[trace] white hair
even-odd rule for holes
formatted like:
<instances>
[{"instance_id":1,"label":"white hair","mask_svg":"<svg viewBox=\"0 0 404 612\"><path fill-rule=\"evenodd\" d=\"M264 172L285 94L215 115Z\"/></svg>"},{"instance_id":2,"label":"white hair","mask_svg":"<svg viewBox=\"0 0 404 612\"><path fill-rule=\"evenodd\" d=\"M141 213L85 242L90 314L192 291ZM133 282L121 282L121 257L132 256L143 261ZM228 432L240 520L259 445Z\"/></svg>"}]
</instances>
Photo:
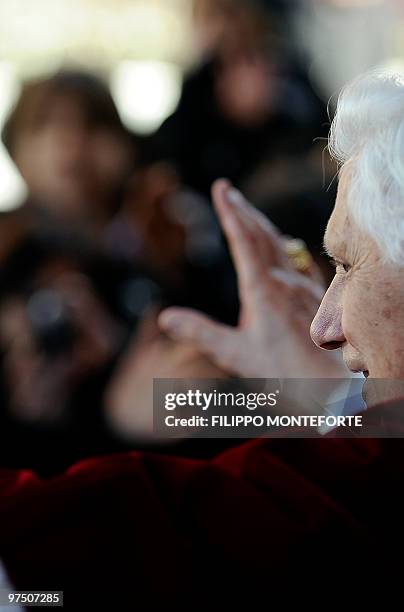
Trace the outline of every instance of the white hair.
<instances>
[{"instance_id":1,"label":"white hair","mask_svg":"<svg viewBox=\"0 0 404 612\"><path fill-rule=\"evenodd\" d=\"M335 116L331 128L329 142L329 149L333 157L343 165L350 161L351 171L347 202L349 213L362 230L372 237L378 245L385 259L404 266L404 79L397 75L388 75L372 72L362 76L346 86L340 95Z\"/></svg>"}]
</instances>

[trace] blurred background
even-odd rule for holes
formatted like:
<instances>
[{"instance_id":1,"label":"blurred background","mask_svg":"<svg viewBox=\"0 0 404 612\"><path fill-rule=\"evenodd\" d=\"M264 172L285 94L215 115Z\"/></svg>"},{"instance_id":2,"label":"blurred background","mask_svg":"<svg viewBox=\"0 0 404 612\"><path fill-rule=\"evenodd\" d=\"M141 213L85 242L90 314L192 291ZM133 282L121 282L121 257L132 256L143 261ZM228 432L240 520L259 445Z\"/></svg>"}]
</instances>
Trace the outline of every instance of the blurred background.
<instances>
[{"instance_id":1,"label":"blurred background","mask_svg":"<svg viewBox=\"0 0 404 612\"><path fill-rule=\"evenodd\" d=\"M232 325L238 320L236 277L210 202L210 184L219 177L229 177L284 233L304 239L327 278L330 273L322 255L322 235L335 198L335 168L326 154L326 136L339 89L347 80L372 67L395 72L404 71L404 4L399 0L2 0L0 7L0 375L0 462L7 467L31 467L45 474L55 473L82 457L144 446L199 456L210 455L222 441L184 441L169 449L152 434L152 377L226 378L226 374L195 353L192 346L174 344L160 334L155 320L160 309L169 304L189 305Z\"/></svg>"}]
</instances>

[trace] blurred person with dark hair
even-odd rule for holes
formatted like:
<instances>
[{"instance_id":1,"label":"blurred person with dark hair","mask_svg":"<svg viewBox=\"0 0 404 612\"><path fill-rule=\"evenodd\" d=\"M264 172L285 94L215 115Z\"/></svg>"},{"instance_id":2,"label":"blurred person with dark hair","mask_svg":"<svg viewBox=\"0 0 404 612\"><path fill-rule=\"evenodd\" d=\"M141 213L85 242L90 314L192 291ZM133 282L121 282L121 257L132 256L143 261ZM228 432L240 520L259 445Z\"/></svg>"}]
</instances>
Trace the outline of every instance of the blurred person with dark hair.
<instances>
[{"instance_id":1,"label":"blurred person with dark hair","mask_svg":"<svg viewBox=\"0 0 404 612\"><path fill-rule=\"evenodd\" d=\"M131 137L123 126L109 90L102 80L89 73L65 70L45 79L29 82L23 87L20 97L3 130L3 141L28 187L29 199L27 205L52 219L93 232L99 231L116 210L123 185L133 169L135 152Z\"/></svg>"},{"instance_id":2,"label":"blurred person with dark hair","mask_svg":"<svg viewBox=\"0 0 404 612\"><path fill-rule=\"evenodd\" d=\"M324 194L324 180L332 177L333 168L328 168L325 179L321 170L323 144L313 147L313 138L325 136L328 119L326 106L313 89L300 58L296 55L291 35L285 24L282 10L268 2L241 0L197 0L194 10L195 38L202 62L185 80L182 96L177 109L164 123L153 137L150 144L151 155L172 163L183 182L206 196L214 179L226 176L245 191L262 210L287 234L302 236L311 248L320 251L322 237L335 193Z\"/></svg>"},{"instance_id":3,"label":"blurred person with dark hair","mask_svg":"<svg viewBox=\"0 0 404 612\"><path fill-rule=\"evenodd\" d=\"M230 322L237 308L234 284L221 303L214 303L201 285L206 286L208 276L221 287L226 286L222 269L223 248L214 214L199 203L196 196L182 194L179 178L167 165L140 163L141 139L124 128L107 85L98 77L87 72L63 70L48 78L26 83L3 131L3 139L28 188L28 200L20 210L0 216L0 235L7 234L10 223L29 223L34 232L54 231L60 228L70 231L73 242L83 237L108 252L112 257L149 270L165 288L176 294L176 301L204 309Z\"/></svg>"}]
</instances>

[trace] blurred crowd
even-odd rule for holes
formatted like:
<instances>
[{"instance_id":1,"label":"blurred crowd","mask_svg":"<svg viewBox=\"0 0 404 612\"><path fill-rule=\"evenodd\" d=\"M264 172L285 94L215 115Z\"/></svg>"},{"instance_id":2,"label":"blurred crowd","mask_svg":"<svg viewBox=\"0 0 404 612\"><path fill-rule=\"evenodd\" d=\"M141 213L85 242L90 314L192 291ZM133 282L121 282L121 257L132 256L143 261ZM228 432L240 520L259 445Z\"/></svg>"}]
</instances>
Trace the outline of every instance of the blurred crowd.
<instances>
[{"instance_id":1,"label":"blurred crowd","mask_svg":"<svg viewBox=\"0 0 404 612\"><path fill-rule=\"evenodd\" d=\"M286 234L304 239L317 262L322 262L322 237L335 195L332 178L335 170L323 151L329 124L327 105L312 86L304 58L297 54L287 25L295 8L294 0L196 0L193 14L194 36L199 52L199 64L185 77L178 107L153 135L143 136L128 132L121 120L107 85L98 75L66 68L47 78L26 82L2 132L3 142L28 187L28 198L18 210L2 214L0 221L0 403L1 465L14 468L30 467L45 475L56 473L82 457L144 446L172 451L152 435L152 378L221 378L226 376L188 345L175 343L162 335L157 326L157 313L170 303L195 308L231 325L238 320L237 283L227 248L211 205L210 188L216 178L227 177ZM184 441L175 445L175 451L199 456L215 452L220 441Z\"/></svg>"}]
</instances>

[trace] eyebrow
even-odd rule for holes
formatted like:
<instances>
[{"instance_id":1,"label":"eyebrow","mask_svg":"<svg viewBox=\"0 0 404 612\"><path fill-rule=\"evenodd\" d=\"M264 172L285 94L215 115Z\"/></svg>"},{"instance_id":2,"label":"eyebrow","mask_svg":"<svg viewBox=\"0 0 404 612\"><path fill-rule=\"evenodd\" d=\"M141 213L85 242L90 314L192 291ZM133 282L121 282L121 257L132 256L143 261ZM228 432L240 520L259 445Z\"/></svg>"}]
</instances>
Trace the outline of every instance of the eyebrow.
<instances>
[{"instance_id":1,"label":"eyebrow","mask_svg":"<svg viewBox=\"0 0 404 612\"><path fill-rule=\"evenodd\" d=\"M326 231L323 242L323 247L325 254L327 254L330 258L334 258L334 254L332 248L328 239L328 232Z\"/></svg>"},{"instance_id":2,"label":"eyebrow","mask_svg":"<svg viewBox=\"0 0 404 612\"><path fill-rule=\"evenodd\" d=\"M345 249L343 249L333 248L333 245L328 238L328 232L326 231L323 242L323 248L326 255L332 259L337 260L344 260L345 258Z\"/></svg>"}]
</instances>

